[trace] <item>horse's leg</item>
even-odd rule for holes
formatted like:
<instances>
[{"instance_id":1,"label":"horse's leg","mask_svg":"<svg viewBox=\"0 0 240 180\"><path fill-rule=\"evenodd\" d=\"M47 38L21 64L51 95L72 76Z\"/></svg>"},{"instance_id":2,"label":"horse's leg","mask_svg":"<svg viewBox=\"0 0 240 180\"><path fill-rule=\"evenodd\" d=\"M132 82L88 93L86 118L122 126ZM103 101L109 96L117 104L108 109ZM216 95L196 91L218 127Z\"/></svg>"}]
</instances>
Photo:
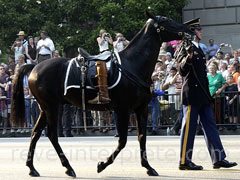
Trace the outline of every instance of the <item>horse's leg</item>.
<instances>
[{"instance_id":1,"label":"horse's leg","mask_svg":"<svg viewBox=\"0 0 240 180\"><path fill-rule=\"evenodd\" d=\"M57 128L58 120L58 110L54 109L53 110L54 106L50 107L52 108L51 111L48 111L47 117L49 121L48 126L48 137L55 149L61 161L62 165L63 166L67 168L66 172L65 172L68 176L75 177L76 177L76 175L73 169L69 163L69 162L62 150L58 141L58 136L57 132L58 132Z\"/></svg>"},{"instance_id":2,"label":"horse's leg","mask_svg":"<svg viewBox=\"0 0 240 180\"><path fill-rule=\"evenodd\" d=\"M38 141L42 133L42 131L46 126L46 116L45 112L40 112L39 118L38 119L32 131L31 137L30 148L29 146L28 156L26 164L30 169L30 171L29 175L32 176L40 176L40 175L34 167L33 164L34 153L37 141Z\"/></svg>"},{"instance_id":3,"label":"horse's leg","mask_svg":"<svg viewBox=\"0 0 240 180\"><path fill-rule=\"evenodd\" d=\"M118 145L116 149L108 158L106 162L99 162L97 168L97 172L99 173L105 169L108 165L112 164L117 156L120 152L125 146L127 141L128 127L129 115L130 114L126 111L122 112L115 112L116 114L116 118L117 128L119 135Z\"/></svg>"},{"instance_id":4,"label":"horse's leg","mask_svg":"<svg viewBox=\"0 0 240 180\"><path fill-rule=\"evenodd\" d=\"M146 134L147 126L148 108L146 104L145 106L136 110L137 117L138 133L138 140L140 144L140 151L141 161L141 165L147 169L147 174L150 176L158 176L158 174L149 164L147 159L146 146Z\"/></svg>"}]
</instances>

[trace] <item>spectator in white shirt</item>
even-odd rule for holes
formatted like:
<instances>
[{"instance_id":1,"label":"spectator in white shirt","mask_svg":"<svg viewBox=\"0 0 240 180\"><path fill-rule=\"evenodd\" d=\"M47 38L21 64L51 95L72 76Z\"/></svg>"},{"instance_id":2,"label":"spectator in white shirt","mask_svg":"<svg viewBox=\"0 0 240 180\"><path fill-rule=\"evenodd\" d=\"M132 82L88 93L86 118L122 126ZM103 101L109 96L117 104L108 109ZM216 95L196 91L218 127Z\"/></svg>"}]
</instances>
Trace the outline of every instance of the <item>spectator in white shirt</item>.
<instances>
[{"instance_id":1,"label":"spectator in white shirt","mask_svg":"<svg viewBox=\"0 0 240 180\"><path fill-rule=\"evenodd\" d=\"M173 58L172 60L172 56L170 52L167 52L166 55L166 59L165 64L167 68L166 70L168 74L169 73L174 63Z\"/></svg>"},{"instance_id":2,"label":"spectator in white shirt","mask_svg":"<svg viewBox=\"0 0 240 180\"><path fill-rule=\"evenodd\" d=\"M116 40L116 41L113 42L114 51L115 50L118 52L122 51L129 43L129 41L123 36L124 35L120 33L116 33L116 38L115 36Z\"/></svg>"},{"instance_id":3,"label":"spectator in white shirt","mask_svg":"<svg viewBox=\"0 0 240 180\"><path fill-rule=\"evenodd\" d=\"M38 59L38 63L39 63L47 59L50 59L52 56L52 54L55 49L55 47L53 41L48 37L47 32L43 31L40 34L41 39L38 41L37 45Z\"/></svg>"}]
</instances>

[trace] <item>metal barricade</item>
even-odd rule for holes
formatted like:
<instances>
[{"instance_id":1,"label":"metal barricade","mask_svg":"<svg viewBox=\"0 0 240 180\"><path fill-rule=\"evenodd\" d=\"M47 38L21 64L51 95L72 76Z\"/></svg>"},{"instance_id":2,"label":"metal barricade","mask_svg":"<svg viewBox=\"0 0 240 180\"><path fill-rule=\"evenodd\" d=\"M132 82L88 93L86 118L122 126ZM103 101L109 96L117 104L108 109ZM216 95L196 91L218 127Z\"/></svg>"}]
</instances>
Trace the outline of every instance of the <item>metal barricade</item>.
<instances>
[{"instance_id":1,"label":"metal barricade","mask_svg":"<svg viewBox=\"0 0 240 180\"><path fill-rule=\"evenodd\" d=\"M215 119L218 126L223 127L229 130L236 130L240 124L240 97L239 92L227 92L216 98L215 96L213 106ZM159 129L165 129L168 127L172 127L173 125L179 117L180 112L182 111L181 106L181 99L179 94L167 94L159 98L160 108L160 116L157 125ZM103 114L96 112L94 113L89 111L87 119L88 121L88 128L93 132L95 131L106 132L109 130L115 130L115 124L113 114L113 112L109 112L107 118L105 112L104 117L100 118ZM0 98L0 136L6 132L10 132L12 128L9 120L11 107L11 103L9 98ZM24 128L26 133L30 132L36 121L38 114L36 110L38 106L35 99L31 98L31 107L30 105L31 118L30 123L28 127L15 127L15 132L18 128L21 132ZM76 131L81 131L85 128L83 126L81 114L76 114L76 110L72 117L72 129ZM149 106L148 128L152 128L151 113L151 106ZM129 125L130 129L136 129L135 118L131 118L133 119ZM99 116L94 116L93 114L97 115ZM100 120L104 118L104 121Z\"/></svg>"}]
</instances>

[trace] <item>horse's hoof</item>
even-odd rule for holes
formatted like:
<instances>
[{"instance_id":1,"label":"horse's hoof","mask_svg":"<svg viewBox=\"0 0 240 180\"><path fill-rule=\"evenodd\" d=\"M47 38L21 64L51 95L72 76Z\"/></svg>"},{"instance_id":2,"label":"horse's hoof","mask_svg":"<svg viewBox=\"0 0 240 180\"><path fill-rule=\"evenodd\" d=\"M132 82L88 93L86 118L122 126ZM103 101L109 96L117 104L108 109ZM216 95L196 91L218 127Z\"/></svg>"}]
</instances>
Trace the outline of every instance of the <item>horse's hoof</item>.
<instances>
[{"instance_id":1,"label":"horse's hoof","mask_svg":"<svg viewBox=\"0 0 240 180\"><path fill-rule=\"evenodd\" d=\"M39 177L41 175L35 170L30 170L30 171L29 175L33 177Z\"/></svg>"},{"instance_id":2,"label":"horse's hoof","mask_svg":"<svg viewBox=\"0 0 240 180\"><path fill-rule=\"evenodd\" d=\"M103 171L105 169L104 162L99 162L97 166L97 172L99 173Z\"/></svg>"},{"instance_id":3,"label":"horse's hoof","mask_svg":"<svg viewBox=\"0 0 240 180\"><path fill-rule=\"evenodd\" d=\"M147 171L147 174L150 176L159 176L159 174L153 169L151 169Z\"/></svg>"},{"instance_id":4,"label":"horse's hoof","mask_svg":"<svg viewBox=\"0 0 240 180\"><path fill-rule=\"evenodd\" d=\"M68 171L67 169L65 173L69 176L72 177L74 177L75 179L76 175L73 169L68 169Z\"/></svg>"}]
</instances>

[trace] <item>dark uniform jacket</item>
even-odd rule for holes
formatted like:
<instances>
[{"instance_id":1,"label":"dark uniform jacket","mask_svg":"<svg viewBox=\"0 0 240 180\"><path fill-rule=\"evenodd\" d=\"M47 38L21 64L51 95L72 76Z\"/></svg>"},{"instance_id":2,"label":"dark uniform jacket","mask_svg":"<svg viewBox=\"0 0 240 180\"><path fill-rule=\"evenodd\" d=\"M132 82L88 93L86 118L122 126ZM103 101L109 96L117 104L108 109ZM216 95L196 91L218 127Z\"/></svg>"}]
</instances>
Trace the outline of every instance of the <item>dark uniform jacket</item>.
<instances>
[{"instance_id":1,"label":"dark uniform jacket","mask_svg":"<svg viewBox=\"0 0 240 180\"><path fill-rule=\"evenodd\" d=\"M183 77L184 83L183 81L182 94L182 101L183 105L193 105L198 106L210 104L212 100L209 90L209 83L207 78L207 74L206 59L204 54L200 47L199 48L194 45L192 45L193 55L192 59L188 58L186 61L181 63L180 68L180 73Z\"/></svg>"}]
</instances>

